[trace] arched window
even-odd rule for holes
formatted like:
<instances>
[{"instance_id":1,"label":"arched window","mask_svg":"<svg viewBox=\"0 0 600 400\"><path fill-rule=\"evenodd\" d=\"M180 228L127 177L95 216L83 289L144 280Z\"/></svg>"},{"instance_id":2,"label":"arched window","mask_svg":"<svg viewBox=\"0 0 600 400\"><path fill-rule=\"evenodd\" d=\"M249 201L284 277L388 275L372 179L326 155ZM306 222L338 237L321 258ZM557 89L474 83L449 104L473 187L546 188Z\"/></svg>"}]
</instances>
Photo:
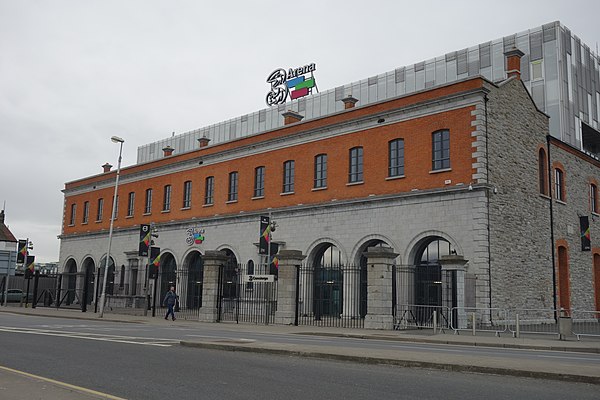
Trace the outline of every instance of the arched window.
<instances>
[{"instance_id":1,"label":"arched window","mask_svg":"<svg viewBox=\"0 0 600 400\"><path fill-rule=\"evenodd\" d=\"M440 237L431 237L423 243L416 254L415 261L415 304L420 305L431 305L442 306L442 284L441 267L439 260L442 256L453 254L454 250L449 242Z\"/></svg>"},{"instance_id":2,"label":"arched window","mask_svg":"<svg viewBox=\"0 0 600 400\"><path fill-rule=\"evenodd\" d=\"M596 184L592 183L590 185L590 211L594 213L598 213L598 188Z\"/></svg>"},{"instance_id":3,"label":"arched window","mask_svg":"<svg viewBox=\"0 0 600 400\"><path fill-rule=\"evenodd\" d=\"M539 188L540 194L548 195L548 184L547 169L548 167L546 153L544 149L540 147L538 157L538 166L539 184Z\"/></svg>"},{"instance_id":4,"label":"arched window","mask_svg":"<svg viewBox=\"0 0 600 400\"><path fill-rule=\"evenodd\" d=\"M559 168L555 168L555 197L557 200L565 202L566 200L566 196L565 179L563 170Z\"/></svg>"}]
</instances>

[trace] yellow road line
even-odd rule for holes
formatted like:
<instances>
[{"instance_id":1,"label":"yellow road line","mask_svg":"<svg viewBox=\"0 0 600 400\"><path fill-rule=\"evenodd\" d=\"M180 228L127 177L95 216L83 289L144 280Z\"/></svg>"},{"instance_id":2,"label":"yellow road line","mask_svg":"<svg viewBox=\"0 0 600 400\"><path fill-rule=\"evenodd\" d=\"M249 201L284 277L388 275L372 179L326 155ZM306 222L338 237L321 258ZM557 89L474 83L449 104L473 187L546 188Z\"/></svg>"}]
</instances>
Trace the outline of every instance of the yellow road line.
<instances>
[{"instance_id":1,"label":"yellow road line","mask_svg":"<svg viewBox=\"0 0 600 400\"><path fill-rule=\"evenodd\" d=\"M101 397L112 400L127 400L120 397L113 396L108 394L93 390L74 385L44 377L2 366L0 366L0 370L8 371L15 374L24 376L44 381L58 386L77 391Z\"/></svg>"}]
</instances>

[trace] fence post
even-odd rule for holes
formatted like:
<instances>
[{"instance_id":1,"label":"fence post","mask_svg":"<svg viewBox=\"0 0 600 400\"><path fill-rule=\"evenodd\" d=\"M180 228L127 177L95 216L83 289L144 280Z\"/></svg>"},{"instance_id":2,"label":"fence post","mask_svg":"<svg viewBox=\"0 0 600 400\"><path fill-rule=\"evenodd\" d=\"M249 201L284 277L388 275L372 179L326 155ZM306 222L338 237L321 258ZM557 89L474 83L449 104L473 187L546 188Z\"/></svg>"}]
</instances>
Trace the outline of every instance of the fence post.
<instances>
[{"instance_id":1,"label":"fence post","mask_svg":"<svg viewBox=\"0 0 600 400\"><path fill-rule=\"evenodd\" d=\"M476 316L475 312L472 312L472 335L475 336L476 334Z\"/></svg>"},{"instance_id":2,"label":"fence post","mask_svg":"<svg viewBox=\"0 0 600 400\"><path fill-rule=\"evenodd\" d=\"M515 321L516 319L516 338L519 338L520 336L520 324L519 315L517 312L516 316Z\"/></svg>"},{"instance_id":3,"label":"fence post","mask_svg":"<svg viewBox=\"0 0 600 400\"><path fill-rule=\"evenodd\" d=\"M370 247L363 254L367 259L367 312L364 325L365 329L393 329L394 322L392 294L393 264L398 254L393 252L393 249L389 247Z\"/></svg>"},{"instance_id":4,"label":"fence post","mask_svg":"<svg viewBox=\"0 0 600 400\"><path fill-rule=\"evenodd\" d=\"M33 294L32 299L32 309L35 308L36 308L38 291L39 279L40 274L39 270L36 270L34 276Z\"/></svg>"},{"instance_id":5,"label":"fence post","mask_svg":"<svg viewBox=\"0 0 600 400\"><path fill-rule=\"evenodd\" d=\"M437 332L437 310L434 310L433 313L433 334L435 335Z\"/></svg>"},{"instance_id":6,"label":"fence post","mask_svg":"<svg viewBox=\"0 0 600 400\"><path fill-rule=\"evenodd\" d=\"M220 290L219 285L219 267L227 261L226 253L222 251L207 250L203 257L204 265L204 272L202 294L202 306L199 313L199 320L202 322L217 322L219 318L219 304L220 300L219 295Z\"/></svg>"},{"instance_id":7,"label":"fence post","mask_svg":"<svg viewBox=\"0 0 600 400\"><path fill-rule=\"evenodd\" d=\"M297 266L301 264L305 257L300 250L280 250L277 256L279 260L277 288L277 309L275 313L275 324L289 325L293 324L297 325L297 312L298 306L297 302L298 294L298 273Z\"/></svg>"}]
</instances>

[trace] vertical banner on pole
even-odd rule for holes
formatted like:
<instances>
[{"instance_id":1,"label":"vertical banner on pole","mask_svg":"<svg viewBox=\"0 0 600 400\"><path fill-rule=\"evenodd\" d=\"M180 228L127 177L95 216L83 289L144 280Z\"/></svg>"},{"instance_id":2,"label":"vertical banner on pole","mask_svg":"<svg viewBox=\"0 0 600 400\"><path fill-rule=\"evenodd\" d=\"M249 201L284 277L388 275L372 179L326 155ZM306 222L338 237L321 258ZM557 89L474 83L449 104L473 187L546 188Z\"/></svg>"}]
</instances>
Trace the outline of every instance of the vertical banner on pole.
<instances>
[{"instance_id":1,"label":"vertical banner on pole","mask_svg":"<svg viewBox=\"0 0 600 400\"><path fill-rule=\"evenodd\" d=\"M270 233L271 227L270 222L270 218L267 216L260 216L260 227L259 250L259 255L267 255L269 251Z\"/></svg>"},{"instance_id":2,"label":"vertical banner on pole","mask_svg":"<svg viewBox=\"0 0 600 400\"><path fill-rule=\"evenodd\" d=\"M151 247L150 252L149 264L150 272L150 279L155 279L158 277L160 261L160 248L156 247Z\"/></svg>"},{"instance_id":3,"label":"vertical banner on pole","mask_svg":"<svg viewBox=\"0 0 600 400\"><path fill-rule=\"evenodd\" d=\"M25 271L25 279L30 279L34 276L35 266L34 262L35 260L35 256L27 256L26 261L27 259Z\"/></svg>"},{"instance_id":4,"label":"vertical banner on pole","mask_svg":"<svg viewBox=\"0 0 600 400\"><path fill-rule=\"evenodd\" d=\"M591 251L591 238L590 233L589 220L588 216L579 216L580 222L581 244L581 251Z\"/></svg>"},{"instance_id":5,"label":"vertical banner on pole","mask_svg":"<svg viewBox=\"0 0 600 400\"><path fill-rule=\"evenodd\" d=\"M140 236L139 245L138 256L147 257L151 239L151 232L150 225L146 224L142 224L140 227Z\"/></svg>"},{"instance_id":6,"label":"vertical banner on pole","mask_svg":"<svg viewBox=\"0 0 600 400\"><path fill-rule=\"evenodd\" d=\"M27 240L19 240L18 242L18 246L17 263L20 264L24 264L25 262L25 258L27 254Z\"/></svg>"}]
</instances>

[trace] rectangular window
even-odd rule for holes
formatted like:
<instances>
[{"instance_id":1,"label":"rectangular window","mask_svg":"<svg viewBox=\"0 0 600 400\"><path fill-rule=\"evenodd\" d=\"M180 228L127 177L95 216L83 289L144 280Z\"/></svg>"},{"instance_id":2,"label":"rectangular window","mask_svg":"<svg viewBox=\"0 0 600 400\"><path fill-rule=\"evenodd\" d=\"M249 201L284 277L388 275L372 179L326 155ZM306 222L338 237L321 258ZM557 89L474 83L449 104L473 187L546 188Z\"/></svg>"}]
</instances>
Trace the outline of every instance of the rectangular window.
<instances>
[{"instance_id":1,"label":"rectangular window","mask_svg":"<svg viewBox=\"0 0 600 400\"><path fill-rule=\"evenodd\" d=\"M238 172L233 171L229 175L229 184L228 197L228 201L237 201L238 197Z\"/></svg>"},{"instance_id":2,"label":"rectangular window","mask_svg":"<svg viewBox=\"0 0 600 400\"><path fill-rule=\"evenodd\" d=\"M172 189L171 185L166 185L165 187L164 185L163 200L163 211L170 211L171 203L171 195Z\"/></svg>"},{"instance_id":3,"label":"rectangular window","mask_svg":"<svg viewBox=\"0 0 600 400\"><path fill-rule=\"evenodd\" d=\"M70 219L69 225L73 225L75 224L76 216L76 204L71 204Z\"/></svg>"},{"instance_id":4,"label":"rectangular window","mask_svg":"<svg viewBox=\"0 0 600 400\"><path fill-rule=\"evenodd\" d=\"M594 184L590 184L590 206L591 212L596 213L598 213L598 189L596 185Z\"/></svg>"},{"instance_id":5,"label":"rectangular window","mask_svg":"<svg viewBox=\"0 0 600 400\"><path fill-rule=\"evenodd\" d=\"M205 205L209 205L213 204L214 200L213 198L214 190L214 176L210 176L206 178L205 185L205 199L204 203Z\"/></svg>"},{"instance_id":6,"label":"rectangular window","mask_svg":"<svg viewBox=\"0 0 600 400\"><path fill-rule=\"evenodd\" d=\"M265 168L264 166L260 166L255 169L254 192L254 197L263 197L264 195L265 173Z\"/></svg>"},{"instance_id":7,"label":"rectangular window","mask_svg":"<svg viewBox=\"0 0 600 400\"><path fill-rule=\"evenodd\" d=\"M564 184L564 175L563 171L557 168L556 170L555 168L555 197L556 199L561 201L565 201Z\"/></svg>"},{"instance_id":8,"label":"rectangular window","mask_svg":"<svg viewBox=\"0 0 600 400\"><path fill-rule=\"evenodd\" d=\"M184 181L183 201L183 208L190 208L191 206L192 185L192 181L186 181L185 183Z\"/></svg>"},{"instance_id":9,"label":"rectangular window","mask_svg":"<svg viewBox=\"0 0 600 400\"><path fill-rule=\"evenodd\" d=\"M320 154L315 156L314 163L314 188L323 188L327 187L327 154Z\"/></svg>"},{"instance_id":10,"label":"rectangular window","mask_svg":"<svg viewBox=\"0 0 600 400\"><path fill-rule=\"evenodd\" d=\"M349 183L363 182L363 147L356 147L351 149L350 148L349 163Z\"/></svg>"},{"instance_id":11,"label":"rectangular window","mask_svg":"<svg viewBox=\"0 0 600 400\"><path fill-rule=\"evenodd\" d=\"M113 203L115 208L114 209L114 218L115 220L118 216L119 202L119 197L117 194L116 201L115 203L114 200L114 195L113 198ZM111 215L112 217L112 212Z\"/></svg>"},{"instance_id":12,"label":"rectangular window","mask_svg":"<svg viewBox=\"0 0 600 400\"><path fill-rule=\"evenodd\" d=\"M135 192L130 192L128 196L128 203L127 216L131 217L132 216L134 215L134 210L135 196Z\"/></svg>"},{"instance_id":13,"label":"rectangular window","mask_svg":"<svg viewBox=\"0 0 600 400\"><path fill-rule=\"evenodd\" d=\"M102 221L103 215L103 210L104 202L103 198L99 198L98 201L97 216L96 221Z\"/></svg>"},{"instance_id":14,"label":"rectangular window","mask_svg":"<svg viewBox=\"0 0 600 400\"><path fill-rule=\"evenodd\" d=\"M432 167L433 171L438 170L446 169L450 168L450 154L449 131L447 130L443 130L432 133L432 152L433 156Z\"/></svg>"},{"instance_id":15,"label":"rectangular window","mask_svg":"<svg viewBox=\"0 0 600 400\"><path fill-rule=\"evenodd\" d=\"M146 214L150 214L152 209L152 191L154 191L150 188L147 188L145 194L145 204L144 213Z\"/></svg>"},{"instance_id":16,"label":"rectangular window","mask_svg":"<svg viewBox=\"0 0 600 400\"><path fill-rule=\"evenodd\" d=\"M88 223L89 215L89 201L85 201L84 203L83 216L83 221L81 221L85 224Z\"/></svg>"},{"instance_id":17,"label":"rectangular window","mask_svg":"<svg viewBox=\"0 0 600 400\"><path fill-rule=\"evenodd\" d=\"M294 193L294 180L295 160L289 160L284 162L283 169L283 193Z\"/></svg>"},{"instance_id":18,"label":"rectangular window","mask_svg":"<svg viewBox=\"0 0 600 400\"><path fill-rule=\"evenodd\" d=\"M393 177L404 176L404 139L397 139L389 142L388 161L388 176Z\"/></svg>"}]
</instances>

